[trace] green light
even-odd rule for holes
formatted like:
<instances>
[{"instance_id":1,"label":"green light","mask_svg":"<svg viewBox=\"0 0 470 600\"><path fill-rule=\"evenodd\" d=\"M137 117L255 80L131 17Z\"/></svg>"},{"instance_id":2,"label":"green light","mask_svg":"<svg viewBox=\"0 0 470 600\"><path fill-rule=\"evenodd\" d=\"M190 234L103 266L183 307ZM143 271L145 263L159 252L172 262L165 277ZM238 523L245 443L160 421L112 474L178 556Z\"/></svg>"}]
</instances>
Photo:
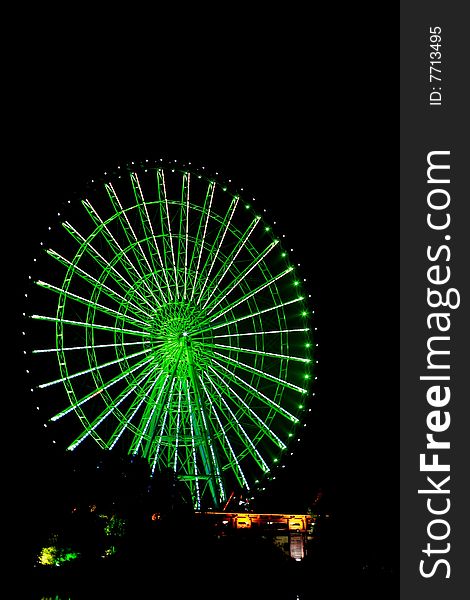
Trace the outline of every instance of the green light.
<instances>
[{"instance_id":1,"label":"green light","mask_svg":"<svg viewBox=\"0 0 470 600\"><path fill-rule=\"evenodd\" d=\"M60 566L62 563L72 561L78 558L80 554L71 550L67 548L63 548L55 546L51 546L42 548L38 556L38 562L43 565L56 566Z\"/></svg>"},{"instance_id":2,"label":"green light","mask_svg":"<svg viewBox=\"0 0 470 600\"><path fill-rule=\"evenodd\" d=\"M300 404L299 407L299 409L303 409L304 407L304 405Z\"/></svg>"},{"instance_id":3,"label":"green light","mask_svg":"<svg viewBox=\"0 0 470 600\"><path fill-rule=\"evenodd\" d=\"M74 419L79 427L67 447L75 451L85 439L98 445L103 451L118 448L132 455L140 455L148 461L152 474L170 468L187 489L195 509L224 506L234 485L250 489L272 467L293 436L285 427L299 423L297 405L308 389L298 362L310 363L305 304L302 287L288 261L279 261L275 231L253 212L246 213L253 205L223 193L228 188L176 168L169 173L161 168L147 171L129 172L130 182L106 182L102 196L77 203L76 230L66 221L62 225L71 250L62 245L63 255L48 249L48 257L61 272L53 284L38 279L42 294L48 294L55 306L37 309L33 317L44 347L33 349L33 355L57 363L49 370L50 382L40 381L35 388L46 395L48 386L61 387L66 398L51 421ZM122 524L109 520L106 534L115 536ZM52 550L44 553L44 561L58 560ZM291 280L299 289L292 294ZM281 248L282 259L289 253ZM292 279L282 279L292 271Z\"/></svg>"}]
</instances>

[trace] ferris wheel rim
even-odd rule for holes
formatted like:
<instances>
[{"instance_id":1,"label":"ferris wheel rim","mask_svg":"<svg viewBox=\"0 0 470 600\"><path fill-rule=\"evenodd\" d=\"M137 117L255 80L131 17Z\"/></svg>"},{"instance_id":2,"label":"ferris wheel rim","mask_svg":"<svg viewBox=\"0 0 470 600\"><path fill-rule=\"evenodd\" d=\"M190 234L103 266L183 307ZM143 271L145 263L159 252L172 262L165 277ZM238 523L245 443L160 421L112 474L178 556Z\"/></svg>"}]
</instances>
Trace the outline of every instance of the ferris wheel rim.
<instances>
[{"instance_id":1,"label":"ferris wheel rim","mask_svg":"<svg viewBox=\"0 0 470 600\"><path fill-rule=\"evenodd\" d=\"M196 439L205 437L195 429L205 427L210 431L211 445L206 440L205 461L211 465L212 478L222 480L224 471L234 469L239 484L247 489L254 487L253 481L249 483L239 463L250 457L257 463L263 477L270 472L273 465L287 448L292 432L283 436L269 427L273 420L283 418L290 422L292 431L299 424L310 382L303 380L290 381L292 363L302 363L309 366L304 376L310 379L313 364L311 346L311 330L305 318L299 319L296 327L288 326L293 306L305 307L305 297L298 294L285 301L277 282L295 271L292 264L275 274L263 262L275 248L282 247L278 239L273 239L260 251L248 240L262 218L255 214L245 229L228 226L239 204L243 203L241 197L232 195L227 213L215 220L224 230L218 229L216 249L199 235L205 235L210 213L199 206L193 210L201 215L197 232L189 235L190 204L188 192L184 202L165 198L166 214L168 226L166 243L163 225L159 234L153 231L150 220L150 235L145 236L134 233L129 217L143 208L139 200L103 221L89 200L85 206L88 214L93 213L96 227L88 237L82 236L83 244L69 263L62 288L58 291L41 281L39 285L58 294L60 298L55 319L59 365L61 378L38 385L42 388L58 383L64 384L71 405L50 418L56 421L74 411L85 426L85 431L67 447L73 450L89 436L104 448L113 448L126 430L140 437L129 450L136 455L143 442L149 442L147 431L142 431L154 418L156 404L141 398L141 402L122 412L120 406L138 388L155 400L154 388L161 383L160 395L175 393L174 402L164 407L162 418L176 419L176 439L163 441L164 422L157 421L161 429L151 472L155 472L160 448L172 445L181 448L187 446L194 455ZM177 308L180 292L187 308L197 293L195 308L201 306L204 316L199 318L199 329L193 330L191 324L180 334L181 340L172 339L175 348L180 348L173 358L182 371L161 370L151 385L149 381L155 373L155 354L149 357L149 348L138 349L149 336L149 323L144 321L145 315L155 320L151 298L160 306ZM108 241L113 247L111 227L117 223L129 225L126 236L134 234L135 241L126 245L116 243L119 250L107 264L108 268L95 277L88 273L88 284L92 278L97 283L86 303L76 296L74 277L84 278L80 261L85 253L100 253L91 245L108 229ZM75 347L65 346L66 329L84 327L89 374L95 383L95 389L78 399L73 386L85 373L69 371L68 362ZM150 270L148 274L139 280L139 286L131 279L130 301L124 291L126 279L117 266L140 250ZM290 355L270 346L277 335L281 340L294 332L303 334L307 342L304 356ZM129 382L116 399L106 395L106 388L119 385L118 375L106 382L102 375L104 369L124 366L121 376ZM274 389L274 398L288 392L299 395L296 414L258 388L260 380ZM121 355L101 365L97 356L107 345L94 341L108 333L114 336L108 347L120 348ZM112 414L117 417L121 427L105 440L97 431L102 422ZM68 305L81 302L87 306L87 319L81 322L66 317ZM89 400L104 397L108 414L91 417L86 411ZM191 277L196 281L201 274L201 257L205 252L211 260L210 265L203 263L202 268L209 275L196 294L194 286L188 300ZM186 207L177 235L171 229L170 204L183 210L184 203ZM280 450L277 457L263 458L260 452L267 437ZM212 422L220 425L209 427L202 415L196 424L195 411L203 415L205 409L200 407L201 397L206 398ZM229 251L222 250L222 244L228 232L238 234L238 243ZM236 260L243 247L253 261L243 269L237 267ZM216 456L210 457L213 441L223 448L226 459L224 465ZM255 271L262 273L265 279L258 287L248 284L249 275ZM239 278L220 290L218 286L234 267ZM151 272L154 259L162 265L170 261L170 269L157 275ZM135 426L131 421L143 405L148 419ZM161 248L153 255L148 249L152 241L168 245L164 258ZM120 312L99 302L101 295L105 300L122 301ZM269 408L260 415L247 400L248 396ZM100 312L115 319L115 326L95 321ZM192 362L197 352L205 367L194 374ZM155 201L144 204L145 212L157 207L162 211L164 203ZM177 285L180 255L184 258L181 288ZM77 231L67 222L63 228L77 241ZM237 286L244 292L232 302L227 300ZM63 264L68 261L53 250L48 254ZM186 421L184 426L191 435L179 434L180 418ZM262 366L279 361L279 372ZM278 319L277 329L268 319L273 311ZM197 481L205 478L198 470L198 460L194 459ZM251 436L246 430L246 423L259 428ZM55 322L53 317L32 315L38 320ZM220 186L215 180L206 179L216 192ZM183 179L190 181L191 172L181 171ZM270 307L256 301L260 299L272 301ZM177 451L173 457L175 469L179 466ZM227 494L218 489L218 494L220 503ZM171 295L165 305L165 285ZM141 340L125 341L129 336L140 336ZM237 312L241 304L246 307L245 315ZM188 251L192 245L193 249L188 269ZM152 334L155 345L161 341L156 334ZM188 412L182 417L181 408L184 404ZM156 281L156 287L151 287L147 279ZM199 343L195 333L202 337L204 343ZM253 331L246 330L247 323L253 326ZM141 362L128 362L142 356ZM117 272L119 282L110 275ZM245 340L245 345L230 343ZM175 285L174 290L169 282L172 278ZM138 271L135 264L128 268ZM262 292L271 294L263 299ZM208 218L202 225L202 215ZM186 230L181 224L186 218ZM210 281L212 270L216 276ZM182 355L187 357L180 365ZM221 264L215 262L221 256ZM241 416L246 420L239 424ZM169 341L166 350L170 351Z\"/></svg>"}]
</instances>

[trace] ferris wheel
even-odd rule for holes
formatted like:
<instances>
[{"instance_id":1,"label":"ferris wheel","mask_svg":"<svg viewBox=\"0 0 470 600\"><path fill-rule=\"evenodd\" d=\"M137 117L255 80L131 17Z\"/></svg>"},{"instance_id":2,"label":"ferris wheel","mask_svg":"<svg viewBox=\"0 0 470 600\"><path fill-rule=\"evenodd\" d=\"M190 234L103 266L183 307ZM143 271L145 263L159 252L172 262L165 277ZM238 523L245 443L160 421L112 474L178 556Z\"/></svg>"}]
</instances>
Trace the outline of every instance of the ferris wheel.
<instances>
[{"instance_id":1,"label":"ferris wheel","mask_svg":"<svg viewBox=\"0 0 470 600\"><path fill-rule=\"evenodd\" d=\"M34 308L28 316L35 331L32 355L40 381L34 389L39 407L49 413L48 425L69 423L68 451L94 443L104 450L116 449L147 458L152 474L170 468L188 488L195 508L223 506L233 488L252 490L282 462L305 414L314 376L313 341L308 294L283 242L256 204L200 171L145 162L125 166L107 178L70 210L45 253L41 276L35 277Z\"/></svg>"}]
</instances>

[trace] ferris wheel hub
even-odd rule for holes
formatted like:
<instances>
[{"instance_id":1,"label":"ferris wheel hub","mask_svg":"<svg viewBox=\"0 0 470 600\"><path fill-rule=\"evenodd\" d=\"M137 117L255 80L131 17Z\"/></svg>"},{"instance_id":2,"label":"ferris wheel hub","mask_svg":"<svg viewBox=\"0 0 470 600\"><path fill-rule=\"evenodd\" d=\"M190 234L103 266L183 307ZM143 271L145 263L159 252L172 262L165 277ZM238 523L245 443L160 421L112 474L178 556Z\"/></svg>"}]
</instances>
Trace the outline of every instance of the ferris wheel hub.
<instances>
[{"instance_id":1,"label":"ferris wheel hub","mask_svg":"<svg viewBox=\"0 0 470 600\"><path fill-rule=\"evenodd\" d=\"M191 346L191 353L199 367L203 366L212 357L212 351L207 344L213 342L211 333L195 334L206 320L206 316L199 306L188 300L180 300L167 303L159 308L154 315L150 340L150 344L155 352L156 362L161 367L169 374L181 378L187 378L189 374L189 361L187 349Z\"/></svg>"}]
</instances>

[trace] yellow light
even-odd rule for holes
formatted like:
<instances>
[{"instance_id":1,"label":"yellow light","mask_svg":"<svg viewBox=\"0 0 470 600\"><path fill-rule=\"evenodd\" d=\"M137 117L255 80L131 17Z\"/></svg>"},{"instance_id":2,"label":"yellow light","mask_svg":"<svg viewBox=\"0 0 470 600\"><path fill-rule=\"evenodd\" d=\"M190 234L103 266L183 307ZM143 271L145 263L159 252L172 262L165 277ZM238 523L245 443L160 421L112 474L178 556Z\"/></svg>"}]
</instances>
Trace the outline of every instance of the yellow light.
<instances>
[{"instance_id":1,"label":"yellow light","mask_svg":"<svg viewBox=\"0 0 470 600\"><path fill-rule=\"evenodd\" d=\"M53 546L42 548L38 558L39 563L43 565L51 565L55 564L55 560L57 555L57 549L55 546Z\"/></svg>"}]
</instances>

